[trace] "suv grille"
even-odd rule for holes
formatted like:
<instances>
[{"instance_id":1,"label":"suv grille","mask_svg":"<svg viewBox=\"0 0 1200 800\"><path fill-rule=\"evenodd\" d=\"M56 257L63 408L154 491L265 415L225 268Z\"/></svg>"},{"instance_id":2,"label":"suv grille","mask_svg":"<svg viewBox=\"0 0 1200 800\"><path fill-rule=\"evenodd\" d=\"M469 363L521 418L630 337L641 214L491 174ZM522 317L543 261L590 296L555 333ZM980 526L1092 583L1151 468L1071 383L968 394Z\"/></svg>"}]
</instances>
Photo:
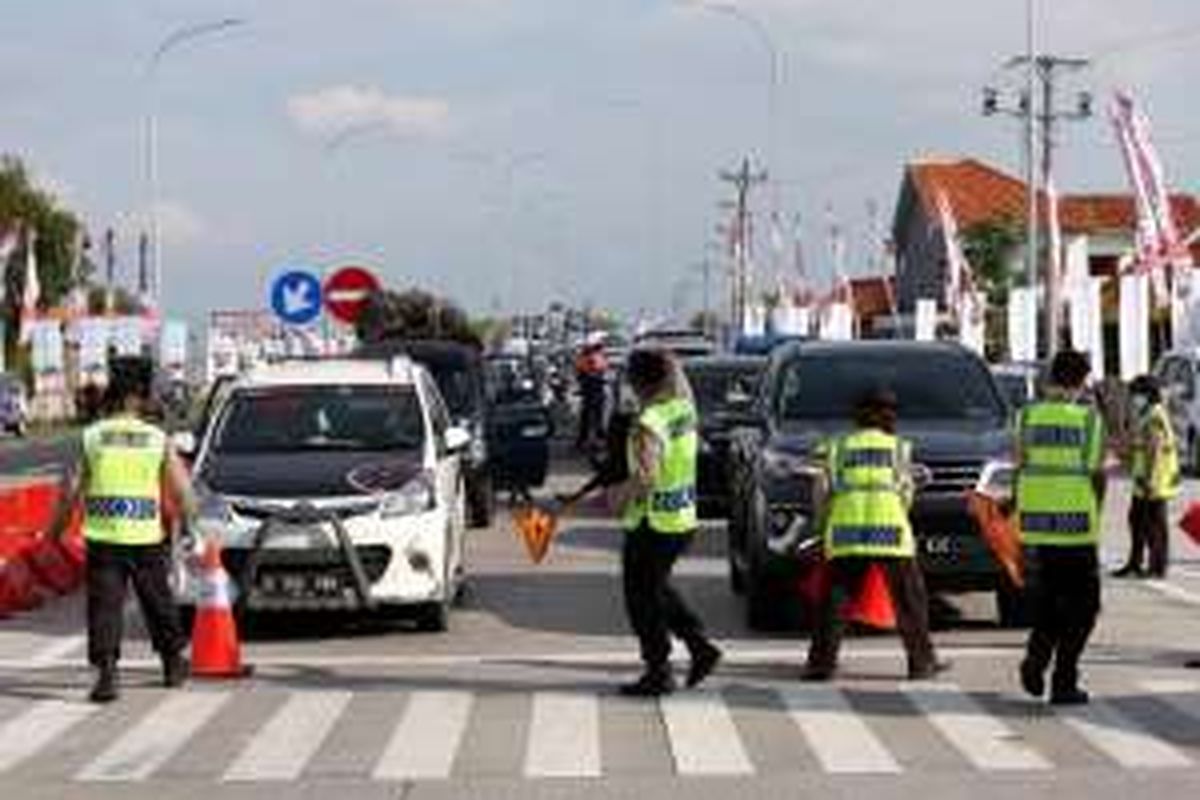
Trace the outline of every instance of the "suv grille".
<instances>
[{"instance_id":1,"label":"suv grille","mask_svg":"<svg viewBox=\"0 0 1200 800\"><path fill-rule=\"evenodd\" d=\"M236 501L230 504L233 512L239 516L257 520L265 520L278 510L282 510L288 508L290 504L280 503L273 504L242 501ZM328 506L322 509L325 513L331 513L342 520L375 513L380 506L380 502L376 500L364 500L333 506Z\"/></svg>"},{"instance_id":2,"label":"suv grille","mask_svg":"<svg viewBox=\"0 0 1200 800\"><path fill-rule=\"evenodd\" d=\"M974 487L983 470L983 460L948 460L924 461L917 459L931 470L933 476L932 481L921 491L928 494L960 494Z\"/></svg>"}]
</instances>

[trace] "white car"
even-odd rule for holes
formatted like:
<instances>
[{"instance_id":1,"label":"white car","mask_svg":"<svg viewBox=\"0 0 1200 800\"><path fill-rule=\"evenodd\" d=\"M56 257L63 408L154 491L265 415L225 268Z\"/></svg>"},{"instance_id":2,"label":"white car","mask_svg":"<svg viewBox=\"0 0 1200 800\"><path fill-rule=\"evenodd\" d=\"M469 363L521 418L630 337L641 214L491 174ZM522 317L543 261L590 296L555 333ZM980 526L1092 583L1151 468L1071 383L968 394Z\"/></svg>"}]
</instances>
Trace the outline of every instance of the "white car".
<instances>
[{"instance_id":1,"label":"white car","mask_svg":"<svg viewBox=\"0 0 1200 800\"><path fill-rule=\"evenodd\" d=\"M1184 468L1193 474L1200 474L1200 352L1189 350L1169 352L1163 355L1153 371L1160 383L1163 399L1167 406L1178 442L1181 463Z\"/></svg>"},{"instance_id":2,"label":"white car","mask_svg":"<svg viewBox=\"0 0 1200 800\"><path fill-rule=\"evenodd\" d=\"M248 611L356 609L412 613L423 630L445 630L450 607L464 578L465 511L461 455L470 443L470 434L452 425L442 397L427 370L405 358L386 360L334 360L290 362L260 367L236 379L224 393L199 443L180 437L179 450L194 449L193 473L201 506L197 527L222 541L225 564ZM198 587L188 559L180 558L176 588L185 607L193 603Z\"/></svg>"}]
</instances>

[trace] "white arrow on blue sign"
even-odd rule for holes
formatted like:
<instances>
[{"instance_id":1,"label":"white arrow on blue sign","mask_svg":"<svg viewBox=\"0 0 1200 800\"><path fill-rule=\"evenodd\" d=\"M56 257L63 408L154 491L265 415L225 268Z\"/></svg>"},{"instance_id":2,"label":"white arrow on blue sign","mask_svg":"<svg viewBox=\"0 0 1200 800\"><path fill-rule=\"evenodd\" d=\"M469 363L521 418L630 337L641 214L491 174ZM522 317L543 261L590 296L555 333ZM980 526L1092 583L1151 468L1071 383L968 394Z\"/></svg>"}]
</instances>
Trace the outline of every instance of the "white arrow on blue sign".
<instances>
[{"instance_id":1,"label":"white arrow on blue sign","mask_svg":"<svg viewBox=\"0 0 1200 800\"><path fill-rule=\"evenodd\" d=\"M317 276L310 272L299 269L291 269L280 274L271 285L270 300L272 310L284 323L292 325L302 325L312 322L320 316L322 308L322 296L321 283Z\"/></svg>"}]
</instances>

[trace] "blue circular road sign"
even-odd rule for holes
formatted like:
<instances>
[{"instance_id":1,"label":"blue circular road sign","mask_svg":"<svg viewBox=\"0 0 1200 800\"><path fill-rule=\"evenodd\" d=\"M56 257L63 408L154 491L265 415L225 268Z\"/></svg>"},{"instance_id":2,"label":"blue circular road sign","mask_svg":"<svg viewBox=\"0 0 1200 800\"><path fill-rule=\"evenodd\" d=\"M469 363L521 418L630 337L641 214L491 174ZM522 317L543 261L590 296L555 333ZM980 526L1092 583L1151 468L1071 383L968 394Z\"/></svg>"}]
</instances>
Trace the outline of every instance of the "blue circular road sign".
<instances>
[{"instance_id":1,"label":"blue circular road sign","mask_svg":"<svg viewBox=\"0 0 1200 800\"><path fill-rule=\"evenodd\" d=\"M322 292L320 279L311 272L300 269L289 269L276 277L270 288L270 302L272 310L285 324L300 325L310 323L320 316L322 308Z\"/></svg>"}]
</instances>

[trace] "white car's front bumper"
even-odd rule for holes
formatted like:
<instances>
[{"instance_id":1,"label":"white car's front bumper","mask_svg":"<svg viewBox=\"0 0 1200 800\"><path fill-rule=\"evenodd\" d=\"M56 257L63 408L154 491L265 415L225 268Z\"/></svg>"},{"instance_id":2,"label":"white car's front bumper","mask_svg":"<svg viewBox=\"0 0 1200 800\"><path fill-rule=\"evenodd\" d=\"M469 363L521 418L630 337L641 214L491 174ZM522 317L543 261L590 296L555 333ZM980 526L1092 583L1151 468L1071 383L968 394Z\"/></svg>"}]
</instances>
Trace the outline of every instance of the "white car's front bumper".
<instances>
[{"instance_id":1,"label":"white car's front bumper","mask_svg":"<svg viewBox=\"0 0 1200 800\"><path fill-rule=\"evenodd\" d=\"M353 573L332 521L309 521L300 523L273 516L272 510L287 506L286 502L229 498L231 517L218 523L203 521L205 534L218 536L224 551L224 563L251 610L355 609L361 606ZM447 563L450 525L447 510L442 508L386 519L360 499L353 502L330 501L313 504L319 515L336 515L363 569L369 602L379 605L408 605L447 601L453 592ZM177 575L177 591L181 601L190 604L199 594L199 574L181 559ZM264 525L268 529L255 558L253 578L245 568ZM363 513L349 513L355 504Z\"/></svg>"}]
</instances>

